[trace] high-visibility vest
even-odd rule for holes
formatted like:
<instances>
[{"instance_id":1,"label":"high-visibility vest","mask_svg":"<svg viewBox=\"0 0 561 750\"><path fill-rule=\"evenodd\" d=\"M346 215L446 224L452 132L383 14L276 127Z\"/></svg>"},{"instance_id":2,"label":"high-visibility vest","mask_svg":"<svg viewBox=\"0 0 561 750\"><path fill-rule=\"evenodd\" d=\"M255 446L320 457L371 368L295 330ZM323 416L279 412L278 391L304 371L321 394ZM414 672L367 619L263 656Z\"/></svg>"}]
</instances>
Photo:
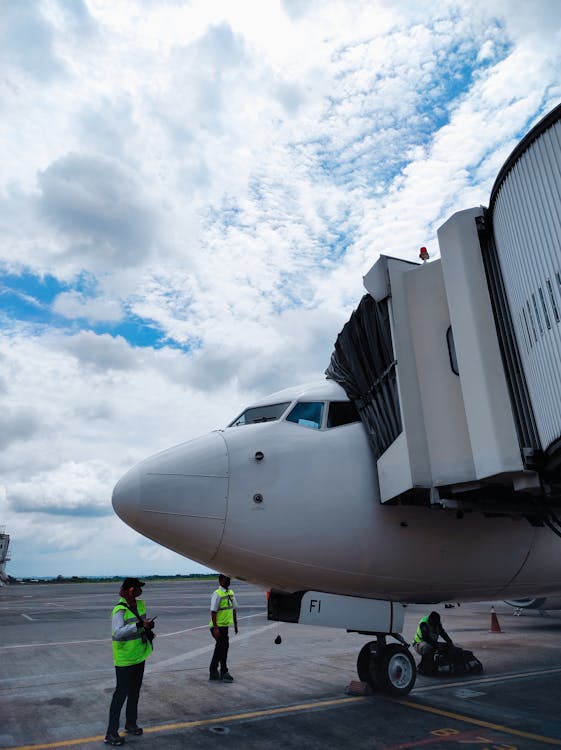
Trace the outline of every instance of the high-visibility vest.
<instances>
[{"instance_id":1,"label":"high-visibility vest","mask_svg":"<svg viewBox=\"0 0 561 750\"><path fill-rule=\"evenodd\" d=\"M424 616L419 622L416 634L415 633L414 643L419 643L424 640L421 629L421 623L426 623L430 633L431 629L428 623L429 616ZM438 632L436 632L436 638L438 638Z\"/></svg>"},{"instance_id":2,"label":"high-visibility vest","mask_svg":"<svg viewBox=\"0 0 561 750\"><path fill-rule=\"evenodd\" d=\"M230 589L226 591L220 588L213 592L219 596L219 607L216 615L217 627L223 627L231 626L234 624L233 611L234 592ZM212 616L209 625L213 626Z\"/></svg>"},{"instance_id":3,"label":"high-visibility vest","mask_svg":"<svg viewBox=\"0 0 561 750\"><path fill-rule=\"evenodd\" d=\"M152 651L151 643L142 641L142 631L137 628L135 632L129 636L126 640L115 640L114 633L112 642L113 650L114 666L129 666L138 664L145 660ZM112 617L118 610L123 610L124 614L124 624L130 624L133 620L136 624L138 621L134 613L129 610L126 606L126 600L122 597L119 602L112 611ZM136 601L138 613L142 620L146 613L146 606L144 601L140 599Z\"/></svg>"}]
</instances>

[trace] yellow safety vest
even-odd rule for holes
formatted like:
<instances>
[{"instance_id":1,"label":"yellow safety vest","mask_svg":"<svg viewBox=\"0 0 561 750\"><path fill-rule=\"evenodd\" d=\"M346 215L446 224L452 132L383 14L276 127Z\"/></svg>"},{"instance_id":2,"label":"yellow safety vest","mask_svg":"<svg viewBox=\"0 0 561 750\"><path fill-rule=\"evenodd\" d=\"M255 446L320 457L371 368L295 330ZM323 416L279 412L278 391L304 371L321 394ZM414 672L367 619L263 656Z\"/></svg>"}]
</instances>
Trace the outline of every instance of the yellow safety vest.
<instances>
[{"instance_id":1,"label":"yellow safety vest","mask_svg":"<svg viewBox=\"0 0 561 750\"><path fill-rule=\"evenodd\" d=\"M234 593L230 588L226 591L220 588L215 591L219 598L219 606L216 618L218 627L225 627L234 625L233 610ZM212 616L209 625L213 626Z\"/></svg>"},{"instance_id":2,"label":"yellow safety vest","mask_svg":"<svg viewBox=\"0 0 561 750\"><path fill-rule=\"evenodd\" d=\"M115 666L129 666L141 663L149 656L152 651L151 643L142 641L142 630L137 629L134 633L125 640L116 640L113 633L113 657ZM112 617L118 610L123 610L124 614L124 623L129 624L133 621L138 622L136 616L126 606L126 600L122 597L119 602L112 611ZM140 599L136 601L138 614L142 619L146 613L146 606L144 601Z\"/></svg>"},{"instance_id":3,"label":"yellow safety vest","mask_svg":"<svg viewBox=\"0 0 561 750\"><path fill-rule=\"evenodd\" d=\"M425 615L419 622L416 634L415 633L414 643L419 643L424 640L421 629L421 623L426 623L429 628L429 631L432 636L436 635L436 639L438 639L439 631L438 633L438 629L434 635L428 623L429 617Z\"/></svg>"}]
</instances>

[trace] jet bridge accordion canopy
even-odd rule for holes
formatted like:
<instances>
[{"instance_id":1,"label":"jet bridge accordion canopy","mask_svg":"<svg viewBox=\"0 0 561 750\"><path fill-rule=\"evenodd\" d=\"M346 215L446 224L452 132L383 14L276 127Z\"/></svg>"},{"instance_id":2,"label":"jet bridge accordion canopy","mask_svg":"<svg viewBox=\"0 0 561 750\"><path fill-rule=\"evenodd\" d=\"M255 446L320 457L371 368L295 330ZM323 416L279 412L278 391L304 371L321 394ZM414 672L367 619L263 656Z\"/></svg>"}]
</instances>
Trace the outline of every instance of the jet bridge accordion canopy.
<instances>
[{"instance_id":1,"label":"jet bridge accordion canopy","mask_svg":"<svg viewBox=\"0 0 561 750\"><path fill-rule=\"evenodd\" d=\"M366 294L337 338L329 367L325 372L326 376L341 385L357 409L367 432L370 444L376 458L380 456L402 431L396 375L396 364L393 353L389 313L387 300L375 301L370 294Z\"/></svg>"}]
</instances>

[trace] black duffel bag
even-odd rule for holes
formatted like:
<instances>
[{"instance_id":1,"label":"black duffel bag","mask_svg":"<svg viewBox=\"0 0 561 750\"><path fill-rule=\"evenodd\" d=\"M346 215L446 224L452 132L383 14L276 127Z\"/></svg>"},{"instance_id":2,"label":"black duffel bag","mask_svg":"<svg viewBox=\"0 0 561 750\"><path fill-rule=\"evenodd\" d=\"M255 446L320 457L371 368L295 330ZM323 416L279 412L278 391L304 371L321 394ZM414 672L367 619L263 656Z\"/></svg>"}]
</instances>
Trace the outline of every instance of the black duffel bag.
<instances>
[{"instance_id":1,"label":"black duffel bag","mask_svg":"<svg viewBox=\"0 0 561 750\"><path fill-rule=\"evenodd\" d=\"M472 674L476 674L483 671L483 666L480 660L474 655L472 651L455 646L443 645L439 646L434 658L435 673L439 675Z\"/></svg>"}]
</instances>

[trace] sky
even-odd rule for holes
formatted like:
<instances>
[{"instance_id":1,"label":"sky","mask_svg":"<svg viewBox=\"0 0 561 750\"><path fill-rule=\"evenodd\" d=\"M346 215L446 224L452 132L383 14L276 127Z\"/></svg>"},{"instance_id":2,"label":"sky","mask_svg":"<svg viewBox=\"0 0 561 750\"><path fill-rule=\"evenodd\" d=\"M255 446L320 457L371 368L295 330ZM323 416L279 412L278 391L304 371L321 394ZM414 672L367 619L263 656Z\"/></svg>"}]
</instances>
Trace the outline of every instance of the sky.
<instances>
[{"instance_id":1,"label":"sky","mask_svg":"<svg viewBox=\"0 0 561 750\"><path fill-rule=\"evenodd\" d=\"M322 379L338 333L363 295L362 278L382 253L415 261L422 244L438 257L437 229L453 212L488 203L495 176L521 137L561 100L561 4L556 0L235 0L0 0L0 517L0 524L11 537L7 572L16 577L200 573L206 569L139 536L114 515L110 501L114 483L136 462L162 449L223 426L255 399L284 387Z\"/></svg>"}]
</instances>

